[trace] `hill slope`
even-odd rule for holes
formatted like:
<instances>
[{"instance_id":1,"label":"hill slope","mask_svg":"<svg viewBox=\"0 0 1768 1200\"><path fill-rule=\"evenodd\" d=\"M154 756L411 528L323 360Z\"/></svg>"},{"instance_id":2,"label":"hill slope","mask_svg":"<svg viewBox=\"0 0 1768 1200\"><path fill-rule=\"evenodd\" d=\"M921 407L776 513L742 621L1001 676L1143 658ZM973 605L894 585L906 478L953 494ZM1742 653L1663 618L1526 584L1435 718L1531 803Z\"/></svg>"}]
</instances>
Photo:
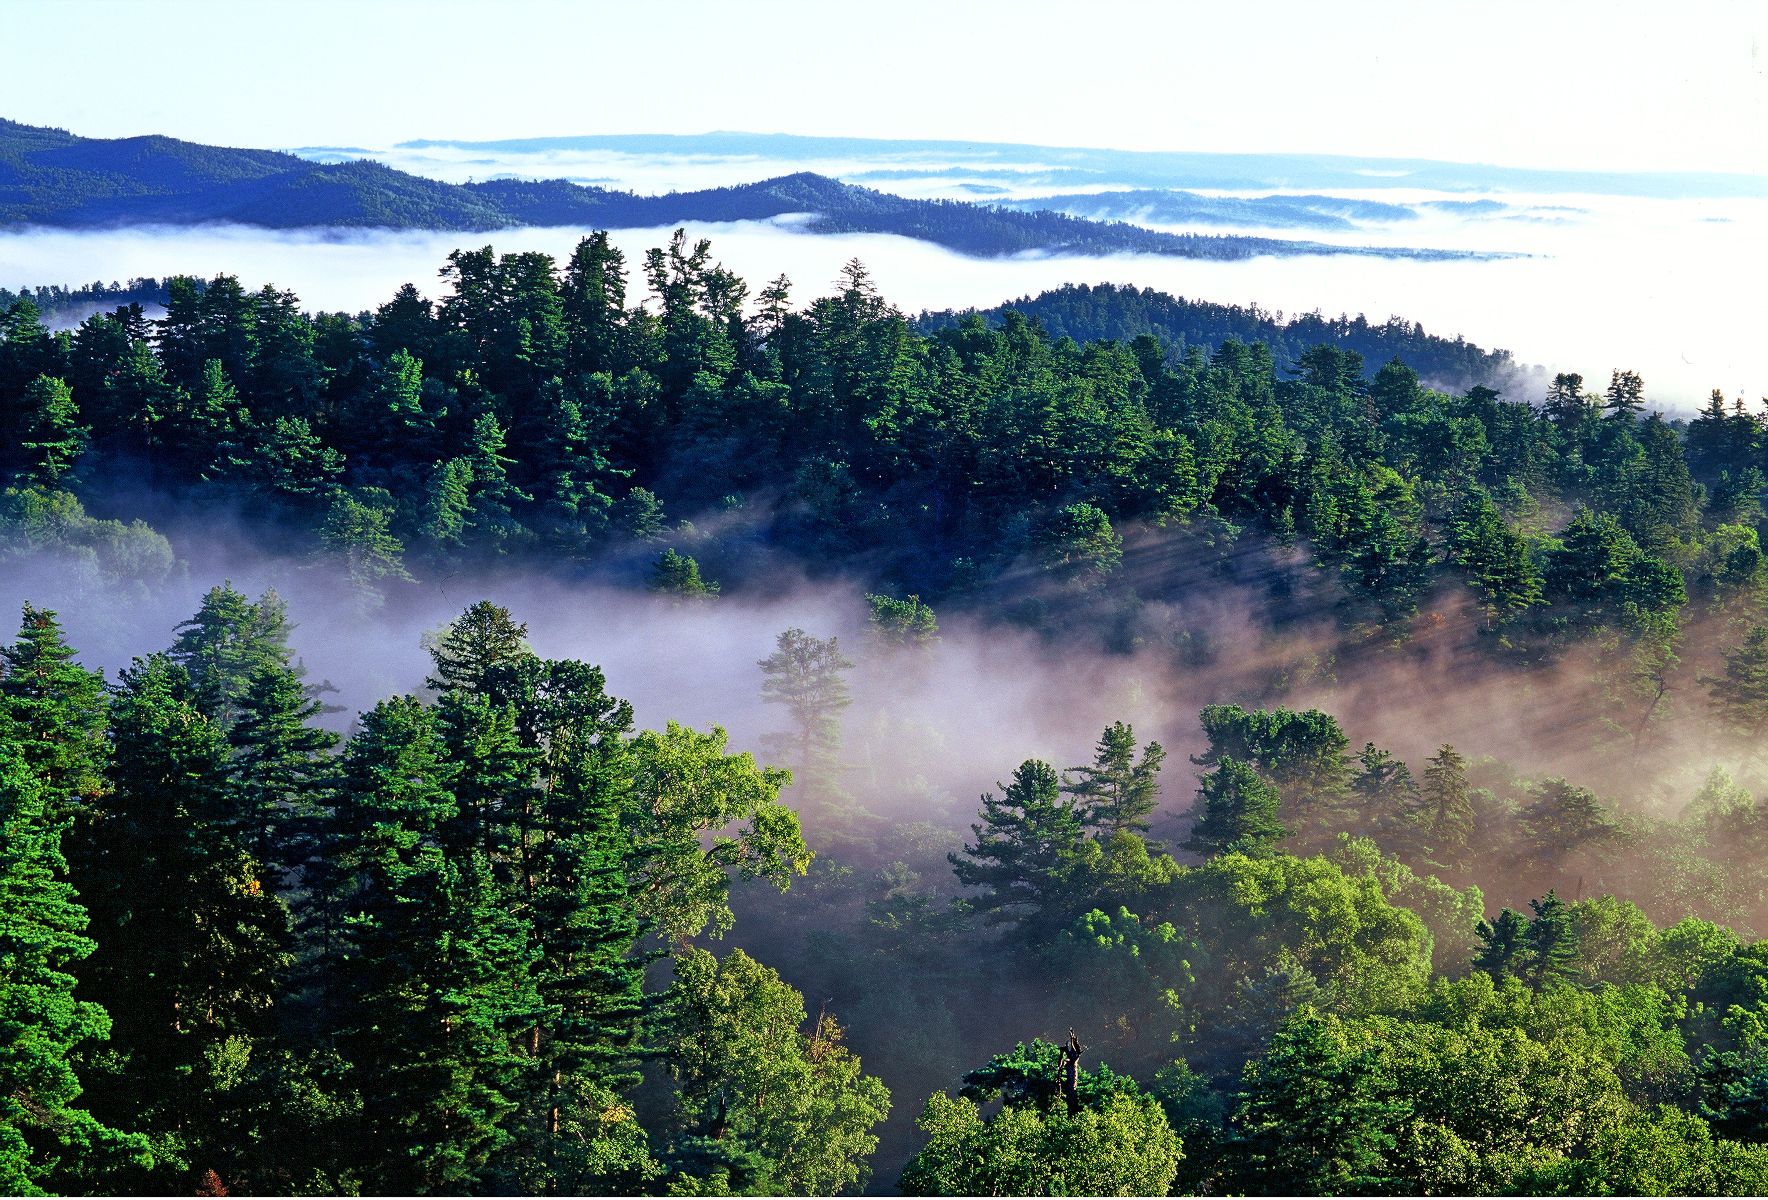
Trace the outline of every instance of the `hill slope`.
<instances>
[{"instance_id":1,"label":"hill slope","mask_svg":"<svg viewBox=\"0 0 1768 1200\"><path fill-rule=\"evenodd\" d=\"M1433 386L1457 392L1479 383L1521 398L1539 392L1546 379L1542 368L1517 363L1508 350L1488 350L1459 338L1450 339L1428 334L1421 325L1398 319L1373 324L1361 316L1328 318L1317 312L1288 317L1259 308L1191 300L1151 289L1106 285L1069 285L979 312L994 324L1005 310L1014 310L1034 319L1053 337L1070 337L1081 343L1110 340L1128 342L1142 335L1153 335L1179 354L1193 347L1211 351L1227 339L1268 344L1279 367L1290 368L1308 348L1328 344L1362 354L1366 376L1397 356ZM976 310L922 313L915 324L923 333L949 326Z\"/></svg>"},{"instance_id":2,"label":"hill slope","mask_svg":"<svg viewBox=\"0 0 1768 1200\"><path fill-rule=\"evenodd\" d=\"M552 181L501 180L457 185L423 178L367 161L317 163L280 152L205 146L168 138L86 139L61 131L0 121L0 227L34 225L76 229L148 224L183 226L222 222L281 229L323 227L478 232L533 224L637 229L693 221L768 220L792 214L812 214L794 227L811 232L888 233L927 241L964 254L983 257L1028 253L1095 255L1128 253L1215 259L1322 253L1437 258L1469 257L1461 252L1340 246L1262 238L1176 235L1049 212L1015 212L966 202L907 199L803 172L741 186L651 196Z\"/></svg>"}]
</instances>

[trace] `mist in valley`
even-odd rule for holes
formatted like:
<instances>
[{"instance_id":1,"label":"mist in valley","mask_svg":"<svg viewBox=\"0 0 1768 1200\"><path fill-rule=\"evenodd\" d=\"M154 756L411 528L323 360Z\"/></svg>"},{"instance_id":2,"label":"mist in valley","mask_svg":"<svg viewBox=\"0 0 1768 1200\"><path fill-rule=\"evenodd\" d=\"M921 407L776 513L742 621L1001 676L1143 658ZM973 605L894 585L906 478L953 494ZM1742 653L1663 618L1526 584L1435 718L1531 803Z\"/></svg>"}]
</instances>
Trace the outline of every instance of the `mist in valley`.
<instances>
[{"instance_id":1,"label":"mist in valley","mask_svg":"<svg viewBox=\"0 0 1768 1200\"><path fill-rule=\"evenodd\" d=\"M1365 314L1374 324L1395 316L1419 323L1432 334L1510 350L1518 361L1601 381L1617 368L1644 376L1652 403L1690 413L1716 388L1730 397L1768 395L1768 366L1757 335L1764 313L1755 281L1765 263L1758 230L1768 218L1768 201L1530 196L1512 218L1485 219L1426 209L1427 217L1333 234L1298 229L1293 236L1361 245L1432 246L1517 255L1509 258L1439 261L1339 256L1261 257L1238 262L1144 256L971 258L893 234L806 234L795 220L692 224L690 236L711 238L714 255L757 290L782 273L792 280L796 305L829 292L847 260L865 262L885 299L907 312L993 306L1069 283L1114 283L1283 313ZM180 274L236 274L249 289L269 283L294 292L309 310L359 312L377 307L408 281L432 299L445 293L437 274L451 250L492 243L500 252L544 251L562 262L586 231L574 227L511 229L480 234L320 230L289 233L227 226L192 229L133 228L96 232L31 229L0 232L0 286L17 287ZM646 249L667 243L669 229L614 230L612 241L636 265ZM1200 227L1189 232L1272 234L1271 229ZM628 281L632 304L646 295L640 271Z\"/></svg>"},{"instance_id":2,"label":"mist in valley","mask_svg":"<svg viewBox=\"0 0 1768 1200\"><path fill-rule=\"evenodd\" d=\"M1565 777L1625 805L1673 817L1717 764L1751 779L1750 765L1712 743L1697 675L1717 668L1718 620L1691 620L1674 692L1646 710L1613 698L1627 671L1600 647L1573 647L1554 661L1505 664L1480 646L1479 615L1464 591L1439 589L1404 642L1342 625L1338 591L1297 551L1252 538L1225 554L1205 550L1181 530L1128 529L1123 574L1140 600L1128 622L1116 602L1057 590L1030 563L996 585L1007 610L1050 607L1062 616L1039 629L1002 619L999 605L941 605L939 639L922 648L884 646L869 622L865 582L845 575L811 580L797 563L750 546L731 514L707 514L652 542L617 544L590 571L566 578L535 563L432 571L383 593L361 593L334 560L275 550L277 534L225 513L179 515L143 495L132 500L169 537L178 561L162 583L117 583L56 554L18 555L0 563L0 611L17 614L24 603L56 610L83 662L114 679L134 658L165 649L211 587L225 583L253 598L272 591L286 603L297 657L333 711L324 722L348 734L358 713L391 696L421 692L433 667L426 644L475 601L491 600L524 624L536 654L601 666L610 692L632 703L639 726L661 730L668 721L729 731L733 746L768 762L764 738L788 725L786 713L761 701L761 662L790 627L838 642L855 667L846 674L854 702L842 716L843 785L867 812L888 822L964 830L976 815L978 797L1030 757L1064 768L1088 763L1102 728L1121 720L1171 753L1162 778L1163 836L1183 841L1199 774L1187 759L1206 748L1197 715L1206 704L1318 708L1340 720L1354 748L1370 740L1418 767L1445 742L1508 777ZM643 590L659 545L691 548L726 585L717 599L687 604Z\"/></svg>"}]
</instances>

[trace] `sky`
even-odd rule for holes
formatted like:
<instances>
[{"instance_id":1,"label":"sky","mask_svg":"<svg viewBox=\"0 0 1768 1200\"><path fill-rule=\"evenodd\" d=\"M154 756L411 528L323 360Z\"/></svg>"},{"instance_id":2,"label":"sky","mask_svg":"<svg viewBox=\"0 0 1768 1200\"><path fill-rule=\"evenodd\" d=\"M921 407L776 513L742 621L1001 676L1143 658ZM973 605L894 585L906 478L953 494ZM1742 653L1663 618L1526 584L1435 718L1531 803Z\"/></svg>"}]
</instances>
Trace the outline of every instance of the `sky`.
<instances>
[{"instance_id":1,"label":"sky","mask_svg":"<svg viewBox=\"0 0 1768 1200\"><path fill-rule=\"evenodd\" d=\"M481 139L602 133L694 133L714 130L1020 142L1149 150L1290 152L1410 157L1558 168L1768 172L1768 98L1763 59L1768 3L1535 0L1137 2L730 0L646 0L642 3L421 0L0 0L0 116L96 137L157 133L234 146L384 145L415 138Z\"/></svg>"}]
</instances>

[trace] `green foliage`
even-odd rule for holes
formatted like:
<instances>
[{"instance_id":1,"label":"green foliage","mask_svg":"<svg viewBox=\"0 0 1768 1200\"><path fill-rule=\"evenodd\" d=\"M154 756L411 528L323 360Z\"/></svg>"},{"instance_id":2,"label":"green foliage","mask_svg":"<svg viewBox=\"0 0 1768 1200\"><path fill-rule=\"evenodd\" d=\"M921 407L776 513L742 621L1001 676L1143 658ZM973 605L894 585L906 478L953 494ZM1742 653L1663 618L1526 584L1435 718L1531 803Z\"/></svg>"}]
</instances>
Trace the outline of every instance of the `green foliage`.
<instances>
[{"instance_id":1,"label":"green foliage","mask_svg":"<svg viewBox=\"0 0 1768 1200\"><path fill-rule=\"evenodd\" d=\"M441 691L479 692L485 685L488 673L498 665L528 653L526 625L515 622L507 609L482 599L467 608L462 616L438 633L425 639L436 670L426 681L426 686Z\"/></svg>"},{"instance_id":2,"label":"green foliage","mask_svg":"<svg viewBox=\"0 0 1768 1200\"><path fill-rule=\"evenodd\" d=\"M1397 1183L1389 1174L1388 1160L1396 1146L1395 1125L1407 1115L1408 1105L1388 1095L1392 1088L1377 1052L1350 1046L1331 1020L1305 1008L1273 1038L1269 1052L1246 1067L1242 1096L1234 1121L1244 1144L1245 1175L1257 1190L1290 1195L1319 1195L1382 1190Z\"/></svg>"},{"instance_id":3,"label":"green foliage","mask_svg":"<svg viewBox=\"0 0 1768 1200\"><path fill-rule=\"evenodd\" d=\"M112 705L111 789L87 807L72 845L73 880L91 915L98 945L81 974L82 991L112 1014L112 1038L103 1071L87 1077L93 1115L149 1132L162 1147L152 1186L195 1184L195 1175L227 1154L225 1133L230 1097L211 1083L210 1058L233 1039L255 1040L269 1033L271 1011L291 961L289 914L284 902L262 888L261 865L250 856L229 774L227 733L208 705L228 693L216 658L196 658L207 670L201 685L168 656L154 655L123 672Z\"/></svg>"},{"instance_id":4,"label":"green foliage","mask_svg":"<svg viewBox=\"0 0 1768 1200\"><path fill-rule=\"evenodd\" d=\"M938 640L938 626L933 610L915 594L901 600L884 595L866 594L865 599L870 611L868 619L874 636L882 645L893 647L925 647Z\"/></svg>"},{"instance_id":5,"label":"green foliage","mask_svg":"<svg viewBox=\"0 0 1768 1200\"><path fill-rule=\"evenodd\" d=\"M82 1089L74 1068L74 1053L81 1044L105 1038L111 1026L105 1011L95 1002L75 999L75 969L95 948L86 935L87 917L66 877L60 841L68 819L56 816L48 796L15 748L0 741L0 1188L19 1195L53 1194L67 1187L102 1187L107 1172L152 1166L146 1138L113 1130L76 1105Z\"/></svg>"},{"instance_id":6,"label":"green foliage","mask_svg":"<svg viewBox=\"0 0 1768 1200\"><path fill-rule=\"evenodd\" d=\"M1165 1194L1182 1158L1180 1143L1155 1099L1122 1093L1074 1114L1011 1105L985 1121L974 1101L934 1093L916 1123L929 1141L905 1169L899 1185L907 1195L1139 1196Z\"/></svg>"},{"instance_id":7,"label":"green foliage","mask_svg":"<svg viewBox=\"0 0 1768 1200\"><path fill-rule=\"evenodd\" d=\"M992 923L1010 923L1031 941L1050 938L1088 907L1090 878L1084 870L1087 840L1082 816L1074 805L1063 800L1056 771L1046 763L1029 759L1015 770L1011 784L999 784L1000 794L984 793L980 822L971 827L975 842L964 846L962 855L948 854L956 878L967 887L981 890L970 903Z\"/></svg>"},{"instance_id":8,"label":"green foliage","mask_svg":"<svg viewBox=\"0 0 1768 1200\"><path fill-rule=\"evenodd\" d=\"M1250 767L1228 757L1219 757L1213 771L1203 777L1199 797L1202 813L1184 847L1207 858L1226 853L1237 853L1255 857L1271 856L1287 831L1279 818L1279 794Z\"/></svg>"},{"instance_id":9,"label":"green foliage","mask_svg":"<svg viewBox=\"0 0 1768 1200\"><path fill-rule=\"evenodd\" d=\"M679 602L695 602L716 599L721 586L715 581L704 580L701 576L699 564L691 557L678 554L672 547L664 550L653 565L648 589Z\"/></svg>"},{"instance_id":10,"label":"green foliage","mask_svg":"<svg viewBox=\"0 0 1768 1200\"><path fill-rule=\"evenodd\" d=\"M1115 722L1100 735L1092 765L1072 768L1062 790L1074 798L1086 824L1096 829L1103 840L1121 832L1146 833L1149 829L1148 818L1154 813L1159 801L1158 775L1165 758L1165 749L1157 742L1149 742L1143 749L1139 763L1135 758L1136 744L1133 729L1122 722Z\"/></svg>"},{"instance_id":11,"label":"green foliage","mask_svg":"<svg viewBox=\"0 0 1768 1200\"><path fill-rule=\"evenodd\" d=\"M1750 628L1741 644L1726 651L1724 655L1725 670L1722 676L1701 680L1707 685L1713 715L1728 735L1753 745L1768 721L1768 627L1757 625Z\"/></svg>"},{"instance_id":12,"label":"green foliage","mask_svg":"<svg viewBox=\"0 0 1768 1200\"><path fill-rule=\"evenodd\" d=\"M459 1189L511 1138L505 1123L517 1104L512 1094L523 1065L510 1036L541 1010L530 974L535 951L501 895L484 854L451 859L441 846L444 827L459 814L451 788L461 768L449 761L433 712L408 697L385 701L363 716L361 727L346 749L343 767L346 802L340 807L334 856L350 886L342 898L344 951L338 969L344 1018L337 1037L363 1101L362 1145L376 1147L367 1184L372 1190L410 1193Z\"/></svg>"},{"instance_id":13,"label":"green foliage","mask_svg":"<svg viewBox=\"0 0 1768 1200\"><path fill-rule=\"evenodd\" d=\"M26 604L17 643L0 648L0 736L10 743L36 781L52 815L67 816L105 789L103 774L108 757L106 695L102 675L82 669L64 638L55 613Z\"/></svg>"},{"instance_id":14,"label":"green foliage","mask_svg":"<svg viewBox=\"0 0 1768 1200\"><path fill-rule=\"evenodd\" d=\"M1076 586L1084 588L1098 587L1122 562L1122 538L1114 531L1106 514L1090 504L1070 504L1057 512L1043 536L1045 566Z\"/></svg>"},{"instance_id":15,"label":"green foliage","mask_svg":"<svg viewBox=\"0 0 1768 1200\"><path fill-rule=\"evenodd\" d=\"M26 388L22 401L26 413L20 446L29 456L28 467L14 476L17 486L55 490L71 474L88 444L90 427L77 424L80 415L71 390L64 380L40 376Z\"/></svg>"},{"instance_id":16,"label":"green foliage","mask_svg":"<svg viewBox=\"0 0 1768 1200\"><path fill-rule=\"evenodd\" d=\"M862 1182L867 1171L862 1161L878 1143L871 1130L889 1111L889 1093L878 1079L862 1074L860 1060L842 1044L842 1030L823 1014L807 1034L803 997L768 969L737 949L722 959L694 949L678 957L667 1017L670 1073L677 1086L675 1119L681 1129L669 1152L679 1170L688 1165L724 1194L830 1194Z\"/></svg>"},{"instance_id":17,"label":"green foliage","mask_svg":"<svg viewBox=\"0 0 1768 1200\"><path fill-rule=\"evenodd\" d=\"M643 731L632 741L631 780L637 865L634 874L636 912L647 926L670 940L684 940L709 929L716 934L728 932L734 918L729 905L730 875L765 880L784 892L793 876L805 874L811 859L794 812L778 801L788 777L782 770L759 767L748 753L729 755L725 731L715 728L705 734L670 722L662 732Z\"/></svg>"},{"instance_id":18,"label":"green foliage","mask_svg":"<svg viewBox=\"0 0 1768 1200\"><path fill-rule=\"evenodd\" d=\"M840 782L841 715L852 702L845 675L855 664L841 653L837 638L820 639L794 627L777 635L775 651L757 664L763 672L762 702L783 706L790 720L790 730L765 735L763 744L790 768L801 808L824 816L842 807L847 798Z\"/></svg>"},{"instance_id":19,"label":"green foliage","mask_svg":"<svg viewBox=\"0 0 1768 1200\"><path fill-rule=\"evenodd\" d=\"M372 598L371 607L378 606L379 594L375 589L385 580L409 582L412 578L403 565L404 545L390 531L391 509L384 496L354 496L340 490L334 494L319 533L321 544L344 564L348 577L361 596Z\"/></svg>"}]
</instances>

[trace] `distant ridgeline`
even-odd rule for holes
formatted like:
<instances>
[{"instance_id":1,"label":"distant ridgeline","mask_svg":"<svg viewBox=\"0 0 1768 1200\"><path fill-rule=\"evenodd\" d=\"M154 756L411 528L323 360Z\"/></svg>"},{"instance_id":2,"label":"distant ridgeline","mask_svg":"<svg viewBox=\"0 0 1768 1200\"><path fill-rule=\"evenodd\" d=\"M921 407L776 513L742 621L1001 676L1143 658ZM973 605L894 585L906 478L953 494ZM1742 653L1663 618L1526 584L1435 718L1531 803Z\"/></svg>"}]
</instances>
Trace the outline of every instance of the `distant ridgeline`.
<instances>
[{"instance_id":1,"label":"distant ridgeline","mask_svg":"<svg viewBox=\"0 0 1768 1200\"><path fill-rule=\"evenodd\" d=\"M1344 246L1256 237L1183 235L1047 212L1018 212L958 201L911 200L804 172L742 186L651 196L555 181L496 180L460 185L423 178L368 161L321 164L280 152L202 146L159 136L97 140L0 120L0 227L34 225L83 229L148 224L183 226L223 222L278 229L323 228L483 231L525 226L654 228L695 221L765 220L809 214L791 228L818 233L883 233L920 239L969 256L994 257L1028 252L1091 255L1127 253L1217 259L1290 254L1344 254L1433 259L1491 257L1458 251Z\"/></svg>"},{"instance_id":2,"label":"distant ridgeline","mask_svg":"<svg viewBox=\"0 0 1768 1200\"><path fill-rule=\"evenodd\" d=\"M1431 385L1460 392L1479 384L1522 399L1541 394L1548 380L1544 368L1516 363L1508 350L1486 350L1459 337L1449 339L1428 334L1421 325L1396 317L1375 325L1362 315L1326 317L1316 312L1285 317L1282 312L1186 299L1143 287L1072 284L979 312L990 324L1000 325L1004 311L1015 310L1036 321L1053 338L1069 337L1081 344L1102 341L1130 342L1144 334L1158 338L1177 356L1195 347L1209 353L1228 340L1268 345L1279 368L1292 369L1313 346L1330 345L1361 354L1366 378L1397 357ZM924 312L914 324L924 334L955 326L973 310Z\"/></svg>"}]
</instances>

